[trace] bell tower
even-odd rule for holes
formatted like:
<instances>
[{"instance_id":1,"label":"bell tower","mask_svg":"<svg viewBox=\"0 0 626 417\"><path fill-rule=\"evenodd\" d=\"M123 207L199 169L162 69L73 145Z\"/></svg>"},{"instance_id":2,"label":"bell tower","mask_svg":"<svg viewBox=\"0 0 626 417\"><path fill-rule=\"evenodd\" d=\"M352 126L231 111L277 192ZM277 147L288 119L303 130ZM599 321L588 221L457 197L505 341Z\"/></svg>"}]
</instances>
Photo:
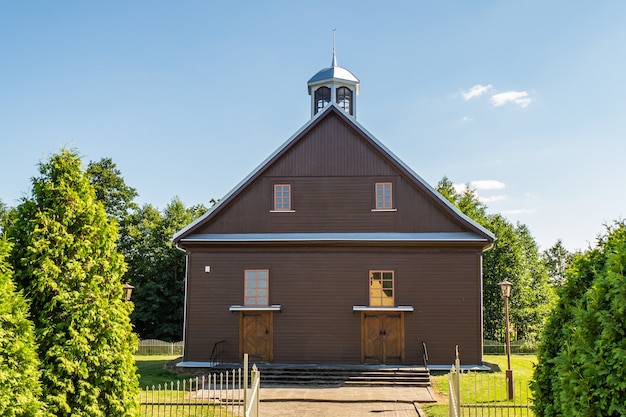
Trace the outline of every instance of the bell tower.
<instances>
[{"instance_id":1,"label":"bell tower","mask_svg":"<svg viewBox=\"0 0 626 417\"><path fill-rule=\"evenodd\" d=\"M308 93L311 97L311 118L324 108L328 103L333 102L343 109L347 114L356 119L356 97L359 93L359 80L348 70L338 66L336 57L335 40L333 35L333 53L331 66L322 69L315 74L307 83L308 89Z\"/></svg>"}]
</instances>

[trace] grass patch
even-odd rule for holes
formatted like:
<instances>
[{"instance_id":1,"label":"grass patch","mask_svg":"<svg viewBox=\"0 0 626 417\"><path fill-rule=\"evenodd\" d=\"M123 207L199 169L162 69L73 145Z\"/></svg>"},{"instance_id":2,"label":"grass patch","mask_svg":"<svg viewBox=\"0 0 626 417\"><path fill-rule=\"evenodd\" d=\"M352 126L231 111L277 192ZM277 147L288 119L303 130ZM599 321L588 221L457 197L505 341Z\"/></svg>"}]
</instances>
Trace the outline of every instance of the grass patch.
<instances>
[{"instance_id":1,"label":"grass patch","mask_svg":"<svg viewBox=\"0 0 626 417\"><path fill-rule=\"evenodd\" d=\"M142 389L149 387L167 384L189 378L192 376L190 375L179 375L163 368L166 363L177 358L177 355L134 355L137 368L137 372L139 375L139 384Z\"/></svg>"},{"instance_id":2,"label":"grass patch","mask_svg":"<svg viewBox=\"0 0 626 417\"><path fill-rule=\"evenodd\" d=\"M493 383L488 383L479 376L476 380L471 377L461 377L461 390L462 394L461 401L467 403L475 403L506 402L506 392L499 388L494 387ZM515 403L524 403L528 401L526 388L532 378L537 357L533 355L511 355L511 367L514 373L515 389ZM426 405L422 407L428 417L445 417L449 415L447 400L449 395L448 388L448 374L435 376L431 378L433 388L438 397L447 404ZM483 360L493 370L489 373L484 373L491 378L504 379L507 366L507 357L500 355L484 355ZM510 410L508 415L515 416L515 410ZM519 415L526 415L526 409Z\"/></svg>"},{"instance_id":3,"label":"grass patch","mask_svg":"<svg viewBox=\"0 0 626 417\"><path fill-rule=\"evenodd\" d=\"M140 397L142 403L141 408L141 415L155 417L188 417L193 416L218 417L230 417L235 415L231 409L217 404L207 404L205 399L200 401L204 405L197 405L195 400L189 398L187 393L183 391L170 390L172 381L175 387L177 381L188 380L193 375L179 375L164 368L167 362L177 359L178 355L134 355L141 390ZM161 390L147 392L142 390L154 387L162 386ZM175 405L172 403L180 403Z\"/></svg>"}]
</instances>

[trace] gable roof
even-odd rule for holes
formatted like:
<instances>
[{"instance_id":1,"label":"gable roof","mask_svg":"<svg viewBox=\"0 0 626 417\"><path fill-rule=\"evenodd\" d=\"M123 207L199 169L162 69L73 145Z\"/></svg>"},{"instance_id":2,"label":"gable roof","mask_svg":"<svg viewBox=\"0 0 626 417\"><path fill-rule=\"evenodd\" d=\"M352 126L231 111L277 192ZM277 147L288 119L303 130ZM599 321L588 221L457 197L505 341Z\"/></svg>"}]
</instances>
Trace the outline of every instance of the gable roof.
<instances>
[{"instance_id":1,"label":"gable roof","mask_svg":"<svg viewBox=\"0 0 626 417\"><path fill-rule=\"evenodd\" d=\"M216 215L231 201L256 179L260 177L273 163L290 149L308 132L323 120L333 114L337 115L345 122L354 128L385 156L411 180L422 186L440 206L455 216L470 229L481 237L477 240L484 241L490 244L495 240L495 236L488 230L464 214L439 193L355 120L346 115L344 111L335 103L330 102L326 105L325 109L314 116L297 131L283 144L227 194L215 205L203 215L178 232L173 237L173 241L177 243L186 238L190 238L192 233L212 217Z\"/></svg>"}]
</instances>

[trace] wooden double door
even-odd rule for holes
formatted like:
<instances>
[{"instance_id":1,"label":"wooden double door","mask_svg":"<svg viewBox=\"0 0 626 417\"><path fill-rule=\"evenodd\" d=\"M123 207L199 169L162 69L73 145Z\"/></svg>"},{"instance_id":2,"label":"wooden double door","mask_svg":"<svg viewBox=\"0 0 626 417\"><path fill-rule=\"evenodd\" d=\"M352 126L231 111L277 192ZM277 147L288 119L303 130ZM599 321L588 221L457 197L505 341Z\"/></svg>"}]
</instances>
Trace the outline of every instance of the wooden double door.
<instances>
[{"instance_id":1,"label":"wooden double door","mask_svg":"<svg viewBox=\"0 0 626 417\"><path fill-rule=\"evenodd\" d=\"M367 363L390 364L399 364L404 363L404 319L403 312L363 312L361 321L362 329L362 362Z\"/></svg>"},{"instance_id":2,"label":"wooden double door","mask_svg":"<svg viewBox=\"0 0 626 417\"><path fill-rule=\"evenodd\" d=\"M247 353L251 361L262 362L271 362L273 359L273 312L269 311L252 311L250 312L242 312L240 318L240 357Z\"/></svg>"}]
</instances>

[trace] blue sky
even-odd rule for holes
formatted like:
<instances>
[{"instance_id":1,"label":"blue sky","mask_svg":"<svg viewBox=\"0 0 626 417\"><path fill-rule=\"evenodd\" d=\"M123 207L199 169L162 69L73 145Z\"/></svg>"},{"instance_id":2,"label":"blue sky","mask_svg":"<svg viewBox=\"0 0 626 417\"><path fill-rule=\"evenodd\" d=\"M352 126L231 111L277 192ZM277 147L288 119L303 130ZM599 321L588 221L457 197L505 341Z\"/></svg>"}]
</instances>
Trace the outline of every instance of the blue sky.
<instances>
[{"instance_id":1,"label":"blue sky","mask_svg":"<svg viewBox=\"0 0 626 417\"><path fill-rule=\"evenodd\" d=\"M77 148L86 162L111 156L128 184L139 191L139 204L149 203L162 208L177 195L187 206L222 197L311 118L306 81L332 59L332 29L336 29L338 64L352 71L362 82L357 104L357 120L433 186L445 175L457 184L471 183L492 212L502 213L514 222L525 223L544 250L561 237L568 250L585 249L607 225L626 216L626 190L623 160L626 152L626 1L610 1L372 1L262 2L154 1L8 1L0 3L0 200L12 207L29 191L39 162L64 147Z\"/></svg>"}]
</instances>

